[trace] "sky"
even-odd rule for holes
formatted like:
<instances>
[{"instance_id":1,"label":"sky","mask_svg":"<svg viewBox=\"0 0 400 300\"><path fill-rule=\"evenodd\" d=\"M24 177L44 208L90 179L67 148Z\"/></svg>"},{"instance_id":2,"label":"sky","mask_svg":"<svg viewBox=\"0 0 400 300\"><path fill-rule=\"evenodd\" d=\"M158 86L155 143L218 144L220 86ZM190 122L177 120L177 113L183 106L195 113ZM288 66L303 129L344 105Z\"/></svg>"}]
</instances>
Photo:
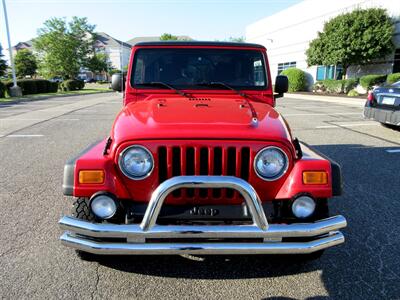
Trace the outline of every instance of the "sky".
<instances>
[{"instance_id":1,"label":"sky","mask_svg":"<svg viewBox=\"0 0 400 300\"><path fill-rule=\"evenodd\" d=\"M231 37L245 36L245 26L302 1L299 0L192 0L81 0L6 0L11 37L11 41L13 45L21 41L26 41L36 36L38 28L42 27L44 20L55 17L65 17L68 21L72 16L87 17L90 24L96 25L96 31L105 32L120 40L125 41L138 36L158 36L164 33L170 33L176 35L187 35L197 40L225 40ZM4 49L8 48L3 11L0 15L0 42Z\"/></svg>"}]
</instances>

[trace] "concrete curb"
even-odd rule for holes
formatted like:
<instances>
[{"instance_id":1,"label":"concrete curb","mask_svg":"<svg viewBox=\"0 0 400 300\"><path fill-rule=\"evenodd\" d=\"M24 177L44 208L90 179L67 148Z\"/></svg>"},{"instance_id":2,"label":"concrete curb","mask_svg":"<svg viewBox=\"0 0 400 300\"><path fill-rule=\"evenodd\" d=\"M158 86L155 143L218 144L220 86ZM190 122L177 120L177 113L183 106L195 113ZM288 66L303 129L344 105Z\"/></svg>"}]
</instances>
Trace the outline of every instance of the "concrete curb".
<instances>
[{"instance_id":1,"label":"concrete curb","mask_svg":"<svg viewBox=\"0 0 400 300\"><path fill-rule=\"evenodd\" d=\"M351 106L363 107L365 103L366 99L355 98L341 97L332 96L314 95L308 95L292 93L288 93L283 96L286 98L297 99L301 99L313 101L318 101L325 102L334 103Z\"/></svg>"},{"instance_id":2,"label":"concrete curb","mask_svg":"<svg viewBox=\"0 0 400 300\"><path fill-rule=\"evenodd\" d=\"M67 94L55 95L43 96L28 98L18 98L13 100L7 101L1 101L0 103L0 107L3 105L8 105L17 104L23 102L31 102L49 99L50 98L58 98L71 97L88 95L99 94L105 94L115 92L111 90L109 91L102 91L90 93L80 94Z\"/></svg>"}]
</instances>

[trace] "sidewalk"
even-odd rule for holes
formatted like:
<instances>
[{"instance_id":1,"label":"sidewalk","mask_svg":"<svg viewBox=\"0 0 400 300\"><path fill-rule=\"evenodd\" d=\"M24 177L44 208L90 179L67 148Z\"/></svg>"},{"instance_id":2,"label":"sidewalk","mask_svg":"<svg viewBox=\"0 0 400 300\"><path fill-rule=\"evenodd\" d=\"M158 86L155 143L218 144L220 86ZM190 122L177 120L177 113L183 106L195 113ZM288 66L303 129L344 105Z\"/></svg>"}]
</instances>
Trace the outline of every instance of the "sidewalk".
<instances>
[{"instance_id":1,"label":"sidewalk","mask_svg":"<svg viewBox=\"0 0 400 300\"><path fill-rule=\"evenodd\" d=\"M313 101L317 101L342 104L349 106L362 107L364 106L366 99L355 98L345 97L330 96L320 95L310 95L291 93L286 93L284 96L285 98L300 99L308 100Z\"/></svg>"},{"instance_id":2,"label":"sidewalk","mask_svg":"<svg viewBox=\"0 0 400 300\"><path fill-rule=\"evenodd\" d=\"M28 111L0 118L0 138L6 136L23 129L45 121L59 117L81 109L88 108L102 103L111 102L121 98L120 95L108 93L102 93L98 94L94 94L78 95L69 95L69 96L73 102L61 102L57 104L52 103L51 105L38 109L32 110L30 106L26 108ZM7 106L3 106L4 109L7 109ZM52 97L48 99L56 98L57 97ZM29 105L29 102L25 103ZM2 108L1 104L0 108Z\"/></svg>"},{"instance_id":3,"label":"sidewalk","mask_svg":"<svg viewBox=\"0 0 400 300\"><path fill-rule=\"evenodd\" d=\"M26 95L21 97L13 98L1 98L0 101L0 107L4 104L8 105L13 104L24 102L29 102L41 100L45 100L51 98L59 98L77 96L108 93L112 93L115 91L109 90L86 90L87 92L86 93L84 88L83 90L75 91L60 93L35 94L31 95Z\"/></svg>"}]
</instances>

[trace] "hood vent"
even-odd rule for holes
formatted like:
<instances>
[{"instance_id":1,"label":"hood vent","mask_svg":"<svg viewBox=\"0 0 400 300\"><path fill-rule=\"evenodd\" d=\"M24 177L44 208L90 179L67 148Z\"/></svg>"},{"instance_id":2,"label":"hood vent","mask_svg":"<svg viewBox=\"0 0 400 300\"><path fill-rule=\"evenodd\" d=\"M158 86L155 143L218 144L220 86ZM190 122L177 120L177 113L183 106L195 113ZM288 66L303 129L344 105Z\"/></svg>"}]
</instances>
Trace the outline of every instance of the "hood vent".
<instances>
[{"instance_id":1,"label":"hood vent","mask_svg":"<svg viewBox=\"0 0 400 300\"><path fill-rule=\"evenodd\" d=\"M211 99L209 98L202 98L190 97L189 100L192 101L211 101Z\"/></svg>"}]
</instances>

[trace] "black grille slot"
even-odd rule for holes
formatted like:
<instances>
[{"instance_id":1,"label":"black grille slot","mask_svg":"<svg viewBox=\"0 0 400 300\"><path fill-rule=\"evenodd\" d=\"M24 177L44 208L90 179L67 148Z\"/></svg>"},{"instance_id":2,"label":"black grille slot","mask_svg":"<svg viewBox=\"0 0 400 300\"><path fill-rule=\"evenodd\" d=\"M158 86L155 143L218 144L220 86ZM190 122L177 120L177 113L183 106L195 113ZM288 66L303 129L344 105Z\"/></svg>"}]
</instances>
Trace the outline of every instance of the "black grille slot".
<instances>
[{"instance_id":1,"label":"black grille slot","mask_svg":"<svg viewBox=\"0 0 400 300\"><path fill-rule=\"evenodd\" d=\"M160 183L164 182L167 178L167 152L166 147L159 147L158 150L158 168L159 172L158 173L159 179L159 183Z\"/></svg>"},{"instance_id":2,"label":"black grille slot","mask_svg":"<svg viewBox=\"0 0 400 300\"><path fill-rule=\"evenodd\" d=\"M178 147L173 147L172 150L172 176L180 176L181 174L181 149ZM173 192L173 196L178 197L182 196L181 195L181 190L179 189L174 191Z\"/></svg>"},{"instance_id":3,"label":"black grille slot","mask_svg":"<svg viewBox=\"0 0 400 300\"><path fill-rule=\"evenodd\" d=\"M181 149L178 147L174 147L172 150L172 176L177 176L181 175Z\"/></svg>"},{"instance_id":4,"label":"black grille slot","mask_svg":"<svg viewBox=\"0 0 400 300\"><path fill-rule=\"evenodd\" d=\"M249 177L249 173L250 153L250 149L247 147L245 147L241 149L241 160L240 173L240 177L245 180L248 181Z\"/></svg>"},{"instance_id":5,"label":"black grille slot","mask_svg":"<svg viewBox=\"0 0 400 300\"><path fill-rule=\"evenodd\" d=\"M195 153L194 148L191 147L186 149L186 175L194 175L195 173ZM190 197L194 197L194 189L187 189L187 196Z\"/></svg>"},{"instance_id":6,"label":"black grille slot","mask_svg":"<svg viewBox=\"0 0 400 300\"><path fill-rule=\"evenodd\" d=\"M236 148L232 147L230 147L228 148L227 159L228 157L226 164L227 162L227 175L231 176L235 176L236 172ZM234 190L232 189L228 189L227 188L226 193L227 198L232 198L234 195Z\"/></svg>"},{"instance_id":7,"label":"black grille slot","mask_svg":"<svg viewBox=\"0 0 400 300\"><path fill-rule=\"evenodd\" d=\"M222 148L218 147L215 147L214 150L214 162L213 160L214 168L214 174L212 175L222 175ZM221 197L221 189L213 189L213 197L217 198Z\"/></svg>"},{"instance_id":8,"label":"black grille slot","mask_svg":"<svg viewBox=\"0 0 400 300\"><path fill-rule=\"evenodd\" d=\"M203 148L200 149L200 175L208 175L209 170L208 169L208 158L209 154L208 152L208 148L203 147ZM204 198L207 197L208 193L208 190L204 188L201 188L199 192L200 197Z\"/></svg>"}]
</instances>

